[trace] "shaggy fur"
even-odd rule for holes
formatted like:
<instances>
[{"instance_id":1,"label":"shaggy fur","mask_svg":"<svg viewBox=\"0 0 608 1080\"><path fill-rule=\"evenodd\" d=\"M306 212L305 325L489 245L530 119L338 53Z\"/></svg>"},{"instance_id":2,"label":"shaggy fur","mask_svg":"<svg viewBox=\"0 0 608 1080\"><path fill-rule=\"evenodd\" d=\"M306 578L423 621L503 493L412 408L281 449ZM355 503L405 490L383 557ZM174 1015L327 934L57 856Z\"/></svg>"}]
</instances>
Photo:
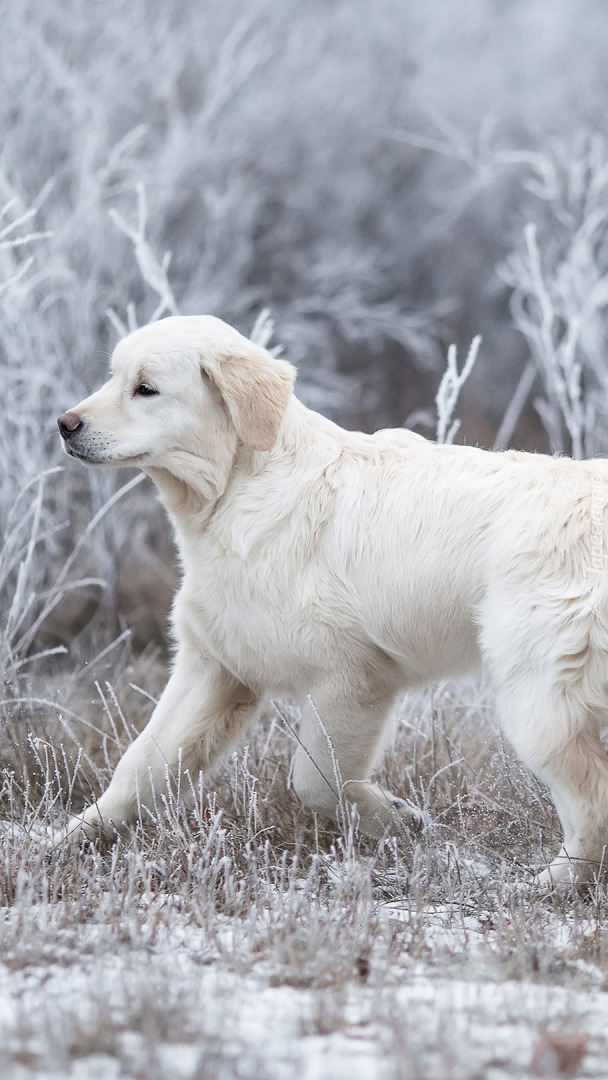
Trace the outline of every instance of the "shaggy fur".
<instances>
[{"instance_id":1,"label":"shaggy fur","mask_svg":"<svg viewBox=\"0 0 608 1080\"><path fill-rule=\"evenodd\" d=\"M549 786L564 830L564 846L542 880L562 882L592 878L600 869L608 836L608 760L599 738L607 702L608 590L604 548L608 469L602 461L579 462L521 453L436 445L406 430L350 433L302 405L292 393L293 369L212 317L172 317L138 330L116 346L110 382L59 420L67 452L90 464L138 465L153 478L173 522L184 574L172 615L177 650L172 674L146 729L125 753L106 792L56 837L125 828L177 770L208 771L239 736L266 694L287 692L302 698L301 743L294 762L293 787L306 805L335 819L346 801L356 805L361 829L374 836L415 821L415 810L368 780L381 752L387 712L398 693L485 662L495 684L500 724L522 759Z\"/></svg>"}]
</instances>

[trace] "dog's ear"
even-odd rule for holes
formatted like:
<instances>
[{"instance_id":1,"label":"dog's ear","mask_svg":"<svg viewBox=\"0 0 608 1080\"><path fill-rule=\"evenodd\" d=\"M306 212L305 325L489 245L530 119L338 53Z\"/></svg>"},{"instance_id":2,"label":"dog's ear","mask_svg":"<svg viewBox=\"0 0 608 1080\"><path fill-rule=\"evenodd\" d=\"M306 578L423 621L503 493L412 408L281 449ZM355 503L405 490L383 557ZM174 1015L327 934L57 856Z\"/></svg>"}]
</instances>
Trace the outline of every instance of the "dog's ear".
<instances>
[{"instance_id":1,"label":"dog's ear","mask_svg":"<svg viewBox=\"0 0 608 1080\"><path fill-rule=\"evenodd\" d=\"M296 370L284 360L274 357L266 350L243 338L237 352L211 358L205 357L203 368L218 389L225 403L238 436L244 444L255 450L269 450L276 444L280 426L292 391Z\"/></svg>"}]
</instances>

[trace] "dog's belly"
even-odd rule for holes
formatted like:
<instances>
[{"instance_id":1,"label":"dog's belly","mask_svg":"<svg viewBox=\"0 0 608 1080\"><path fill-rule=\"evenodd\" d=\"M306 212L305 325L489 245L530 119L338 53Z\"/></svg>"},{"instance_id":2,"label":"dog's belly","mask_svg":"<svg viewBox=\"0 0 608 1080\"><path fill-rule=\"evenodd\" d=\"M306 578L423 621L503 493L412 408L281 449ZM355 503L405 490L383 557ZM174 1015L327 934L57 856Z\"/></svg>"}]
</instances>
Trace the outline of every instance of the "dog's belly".
<instances>
[{"instance_id":1,"label":"dog's belly","mask_svg":"<svg viewBox=\"0 0 608 1080\"><path fill-rule=\"evenodd\" d=\"M481 662L476 621L468 612L455 612L447 610L433 613L432 619L427 615L424 624L403 618L396 626L380 625L377 629L372 625L369 632L377 647L393 659L402 673L404 683L409 686L421 685L450 676L463 673L479 666Z\"/></svg>"},{"instance_id":2,"label":"dog's belly","mask_svg":"<svg viewBox=\"0 0 608 1080\"><path fill-rule=\"evenodd\" d=\"M475 667L479 661L474 604L456 600L453 590L439 590L432 602L409 588L406 582L393 582L381 593L372 591L368 597L355 583L326 578L322 582L308 580L305 573L295 578L276 565L266 573L231 573L185 591L183 607L190 627L204 652L210 653L241 681L257 691L287 692L299 695L309 692L313 685L339 671L372 670L387 658L403 685L418 685Z\"/></svg>"}]
</instances>

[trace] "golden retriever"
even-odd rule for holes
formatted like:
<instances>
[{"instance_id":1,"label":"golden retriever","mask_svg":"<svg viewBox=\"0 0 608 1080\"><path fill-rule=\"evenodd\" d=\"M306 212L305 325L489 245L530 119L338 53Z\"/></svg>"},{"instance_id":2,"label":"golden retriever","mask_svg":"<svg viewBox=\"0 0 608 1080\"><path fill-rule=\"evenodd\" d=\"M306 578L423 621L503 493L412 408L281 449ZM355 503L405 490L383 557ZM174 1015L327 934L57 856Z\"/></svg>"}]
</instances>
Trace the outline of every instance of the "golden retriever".
<instances>
[{"instance_id":1,"label":"golden retriever","mask_svg":"<svg viewBox=\"0 0 608 1080\"><path fill-rule=\"evenodd\" d=\"M294 369L214 317L175 317L143 327L119 342L113 355L110 381L57 420L66 452L89 465L138 466L154 480L174 527L184 573L172 614L176 651L172 674L147 726L122 757L107 791L54 838L124 829L179 770L208 771L240 735L268 692L300 696L302 716L292 787L308 807L335 819L347 803L355 805L360 829L373 836L418 821L415 809L368 780L381 753L387 715L398 693L484 663L494 682L500 725L524 762L548 785L563 827L564 846L540 880L550 884L592 879L600 870L608 837L608 760L599 737L608 698L608 583L604 545L608 482L607 463L434 444L407 430L389 430L370 435L346 431L305 406L293 394Z\"/></svg>"}]
</instances>

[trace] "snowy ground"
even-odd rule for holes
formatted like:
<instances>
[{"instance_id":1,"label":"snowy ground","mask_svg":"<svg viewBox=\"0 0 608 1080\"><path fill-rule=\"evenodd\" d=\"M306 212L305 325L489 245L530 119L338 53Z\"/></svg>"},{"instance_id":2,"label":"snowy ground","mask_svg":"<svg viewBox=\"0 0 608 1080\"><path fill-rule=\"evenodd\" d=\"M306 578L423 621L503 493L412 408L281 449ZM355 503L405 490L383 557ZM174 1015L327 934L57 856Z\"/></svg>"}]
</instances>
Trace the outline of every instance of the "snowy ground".
<instances>
[{"instance_id":1,"label":"snowy ground","mask_svg":"<svg viewBox=\"0 0 608 1080\"><path fill-rule=\"evenodd\" d=\"M539 972L532 978L505 978L504 945L489 913L483 918L462 915L461 909L435 905L419 912L395 902L379 906L380 947L359 958L349 978L315 980L277 963L264 947L251 951L252 924L224 920L224 929L210 936L169 902L158 899L134 907L131 924L73 923L61 905L16 905L3 911L4 950L0 973L0 1078L68 1077L96 1080L130 1077L203 1078L266 1077L305 1080L432 1078L521 1077L531 1075L606 1076L608 1055L608 998L605 968L575 955L586 938L592 943L599 932L593 911L575 927L573 919L546 909L541 930L562 957L561 985ZM401 945L388 961L381 948L394 933ZM568 1069L568 1052L574 1057L574 1071ZM417 938L414 954L406 946ZM250 942L241 954L240 939Z\"/></svg>"}]
</instances>

